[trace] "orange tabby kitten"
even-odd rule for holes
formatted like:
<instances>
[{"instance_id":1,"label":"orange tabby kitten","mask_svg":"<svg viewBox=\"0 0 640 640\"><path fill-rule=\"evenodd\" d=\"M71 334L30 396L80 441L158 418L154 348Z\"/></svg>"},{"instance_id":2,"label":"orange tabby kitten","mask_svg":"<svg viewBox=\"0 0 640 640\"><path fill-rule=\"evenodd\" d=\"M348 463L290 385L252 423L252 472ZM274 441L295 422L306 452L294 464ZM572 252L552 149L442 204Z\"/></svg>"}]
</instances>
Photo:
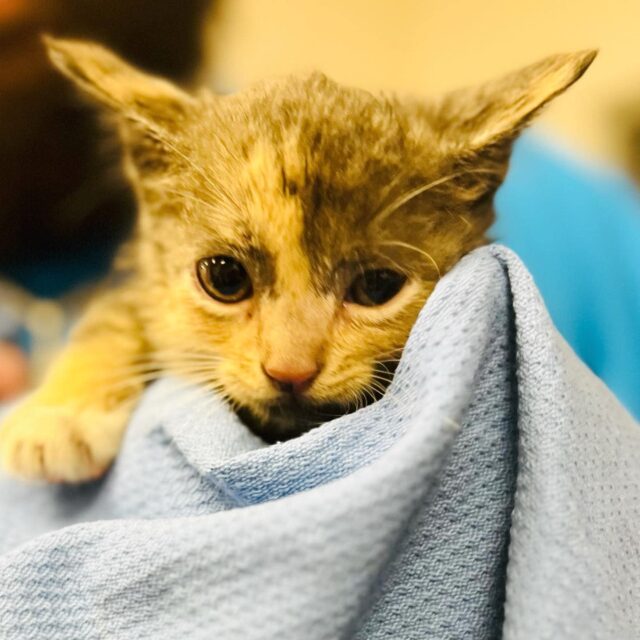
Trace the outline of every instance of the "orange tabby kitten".
<instances>
[{"instance_id":1,"label":"orange tabby kitten","mask_svg":"<svg viewBox=\"0 0 640 640\"><path fill-rule=\"evenodd\" d=\"M139 202L138 226L129 250L131 273L125 282L93 303L41 386L10 414L0 429L0 457L5 470L27 478L77 482L102 475L116 456L129 416L148 379L170 371L220 392L256 432L268 440L290 438L334 415L349 411L381 395L418 313L440 277L468 251L486 242L485 233L493 219L493 196L504 177L513 139L539 109L580 77L596 55L593 51L553 56L492 83L429 102L395 99L341 86L319 73L262 83L236 95L187 94L169 82L140 72L100 46L76 41L47 40L53 64L115 116L125 153L125 165Z\"/></svg>"}]
</instances>

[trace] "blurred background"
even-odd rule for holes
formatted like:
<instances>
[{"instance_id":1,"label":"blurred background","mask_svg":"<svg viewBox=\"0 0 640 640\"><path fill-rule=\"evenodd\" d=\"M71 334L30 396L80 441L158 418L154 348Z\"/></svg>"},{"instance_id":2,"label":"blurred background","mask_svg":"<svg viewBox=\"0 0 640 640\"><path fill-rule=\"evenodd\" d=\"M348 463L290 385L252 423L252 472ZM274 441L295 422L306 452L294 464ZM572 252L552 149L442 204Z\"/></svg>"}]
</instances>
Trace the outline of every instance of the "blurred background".
<instances>
[{"instance_id":1,"label":"blurred background","mask_svg":"<svg viewBox=\"0 0 640 640\"><path fill-rule=\"evenodd\" d=\"M640 101L640 3L636 0L613 0L607 4L593 0L487 0L478 3L471 0L324 0L320 2L301 0L293 4L284 0L230 0L217 2L216 18L210 22L205 39L208 77L221 87L235 88L272 74L285 74L294 69L318 68L342 82L374 89L429 95L479 82L556 52L599 47L601 57L578 84L541 117L541 125L568 142L574 149L603 161L627 166L630 140L623 121L625 111Z\"/></svg>"},{"instance_id":2,"label":"blurred background","mask_svg":"<svg viewBox=\"0 0 640 640\"><path fill-rule=\"evenodd\" d=\"M340 81L366 88L427 96L485 80L558 51L598 47L601 53L583 79L553 105L517 146L508 179L498 196L499 219L492 236L517 251L533 274L557 326L585 362L613 389L630 410L640 417L640 149L640 1L614 0L606 4L589 0L550 1L338 0L214 0L0 0L0 275L6 282L0 289L0 332L6 339L0 355L22 382L6 390L0 365L0 396L8 397L27 382L37 380L92 284L105 273L115 246L127 235L134 217L132 199L119 171L118 152L93 113L47 65L37 35L42 31L101 40L141 66L187 85L206 83L221 92L237 90L265 76L318 68ZM23 363L13 344L32 355Z\"/></svg>"}]
</instances>

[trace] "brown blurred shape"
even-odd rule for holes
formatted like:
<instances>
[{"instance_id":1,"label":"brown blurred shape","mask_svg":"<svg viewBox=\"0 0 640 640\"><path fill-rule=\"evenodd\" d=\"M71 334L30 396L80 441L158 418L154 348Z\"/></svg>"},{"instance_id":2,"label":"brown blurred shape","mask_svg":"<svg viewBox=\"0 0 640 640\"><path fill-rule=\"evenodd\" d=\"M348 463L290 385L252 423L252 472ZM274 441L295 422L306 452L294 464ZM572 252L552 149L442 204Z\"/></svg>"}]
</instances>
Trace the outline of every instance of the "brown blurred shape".
<instances>
[{"instance_id":1,"label":"brown blurred shape","mask_svg":"<svg viewBox=\"0 0 640 640\"><path fill-rule=\"evenodd\" d=\"M621 152L625 167L631 177L635 180L636 184L640 186L640 93L635 93L632 97L626 96L613 106L610 116L615 125L614 135L618 146Z\"/></svg>"},{"instance_id":2,"label":"brown blurred shape","mask_svg":"<svg viewBox=\"0 0 640 640\"><path fill-rule=\"evenodd\" d=\"M131 226L133 211L132 197L121 177L117 147L99 124L94 109L83 103L69 86L48 65L40 39L41 32L98 40L110 46L143 68L185 82L193 75L200 60L200 28L204 12L212 5L211 0L53 0L1 0L0 5L0 193L0 270L27 262L63 258L89 246L100 252L117 243Z\"/></svg>"}]
</instances>

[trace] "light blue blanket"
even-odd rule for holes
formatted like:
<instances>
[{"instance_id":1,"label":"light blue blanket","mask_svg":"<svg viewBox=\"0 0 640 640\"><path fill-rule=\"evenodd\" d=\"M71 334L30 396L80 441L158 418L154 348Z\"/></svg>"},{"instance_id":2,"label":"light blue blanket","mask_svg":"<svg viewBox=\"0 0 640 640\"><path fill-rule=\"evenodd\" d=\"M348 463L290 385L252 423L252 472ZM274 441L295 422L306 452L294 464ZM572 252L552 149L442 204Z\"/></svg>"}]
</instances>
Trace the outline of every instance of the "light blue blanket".
<instances>
[{"instance_id":1,"label":"light blue blanket","mask_svg":"<svg viewBox=\"0 0 640 640\"><path fill-rule=\"evenodd\" d=\"M266 448L218 401L167 379L150 388L135 416L118 463L102 484L80 488L28 487L3 478L0 487L0 639L139 639L302 640L534 639L637 638L640 625L640 429L597 378L580 363L553 328L530 277L514 255L498 246L475 251L442 280L416 323L393 384L382 401L292 441Z\"/></svg>"}]
</instances>

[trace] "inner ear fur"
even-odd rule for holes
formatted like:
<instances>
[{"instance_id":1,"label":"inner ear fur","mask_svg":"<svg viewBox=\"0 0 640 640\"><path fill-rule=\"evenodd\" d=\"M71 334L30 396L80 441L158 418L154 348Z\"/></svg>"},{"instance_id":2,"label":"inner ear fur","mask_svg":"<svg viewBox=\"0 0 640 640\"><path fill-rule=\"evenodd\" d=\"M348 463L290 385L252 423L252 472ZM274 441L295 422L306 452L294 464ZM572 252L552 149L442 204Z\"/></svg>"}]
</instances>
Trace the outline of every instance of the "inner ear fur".
<instances>
[{"instance_id":1,"label":"inner ear fur","mask_svg":"<svg viewBox=\"0 0 640 640\"><path fill-rule=\"evenodd\" d=\"M102 46L91 42L55 38L45 35L43 39L52 63L84 93L104 108L115 122L124 146L126 155L139 175L148 175L162 173L175 162L175 130L188 111L195 103L195 99L174 84L161 78L148 74L128 64L113 52Z\"/></svg>"},{"instance_id":2,"label":"inner ear fur","mask_svg":"<svg viewBox=\"0 0 640 640\"><path fill-rule=\"evenodd\" d=\"M48 36L43 36L49 57L55 67L74 82L79 89L107 108L134 119L148 119L155 122L162 122L163 118L174 118L185 110L194 100L191 96L169 81L146 73L128 64L113 52L98 44L81 40L59 39Z\"/></svg>"},{"instance_id":3,"label":"inner ear fur","mask_svg":"<svg viewBox=\"0 0 640 640\"><path fill-rule=\"evenodd\" d=\"M436 131L443 147L448 171L459 176L450 185L456 189L456 197L489 221L492 217L493 196L505 177L513 144L518 135L549 102L562 93L581 77L597 55L596 49L578 52L554 55L480 86L455 91L446 95L428 112L432 131Z\"/></svg>"},{"instance_id":4,"label":"inner ear fur","mask_svg":"<svg viewBox=\"0 0 640 640\"><path fill-rule=\"evenodd\" d=\"M577 52L553 55L492 81L479 86L455 91L444 96L437 109L437 115L446 130L456 129L455 135L469 150L476 151L505 139L513 139L549 102L562 93L580 78L591 64L598 53L595 49Z\"/></svg>"}]
</instances>

